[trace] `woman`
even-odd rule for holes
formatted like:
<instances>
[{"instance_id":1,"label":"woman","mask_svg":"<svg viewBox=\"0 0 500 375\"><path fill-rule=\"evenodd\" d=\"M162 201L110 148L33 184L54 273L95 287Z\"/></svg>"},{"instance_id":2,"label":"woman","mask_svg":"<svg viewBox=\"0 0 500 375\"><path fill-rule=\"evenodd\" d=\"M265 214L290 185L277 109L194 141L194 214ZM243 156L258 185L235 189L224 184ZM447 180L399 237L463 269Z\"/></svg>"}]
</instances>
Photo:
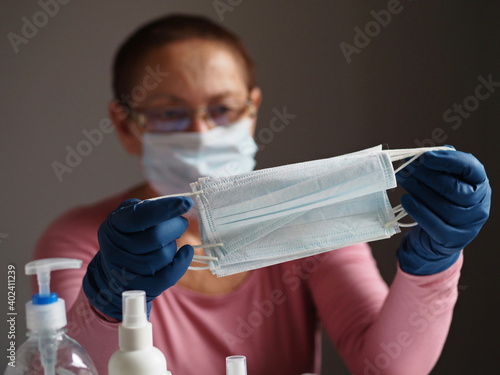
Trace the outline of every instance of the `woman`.
<instances>
[{"instance_id":1,"label":"woman","mask_svg":"<svg viewBox=\"0 0 500 375\"><path fill-rule=\"evenodd\" d=\"M206 271L186 271L195 252L203 255L203 250L189 246L201 243L191 198L181 197L146 200L158 196L189 191L189 183L202 176L216 176L250 171L254 166L255 144L252 139L262 95L255 82L253 64L239 39L228 31L204 18L187 16L168 16L143 26L121 46L114 63L114 99L108 107L124 149L140 158L146 179L144 184L97 204L72 210L54 223L38 243L36 257L67 257L83 259L86 266L80 272L62 271L53 275L53 288L68 302L69 335L83 344L94 360L101 374L107 373L107 360L117 348L117 329L121 316L121 291L131 289L146 290L156 346L163 351L173 374L224 374L224 357L234 354L246 355L250 374L297 374L320 371L319 325L323 326L350 370L356 374L423 374L429 372L437 360L445 341L457 296L456 290L462 261L461 249L473 239L488 216L490 191L487 178L480 163L470 155L456 151L432 153L398 181L410 193L402 202L406 209L421 225L408 232L398 250L399 265L390 288L382 281L367 244L358 244L317 256L219 278Z\"/></svg>"}]
</instances>

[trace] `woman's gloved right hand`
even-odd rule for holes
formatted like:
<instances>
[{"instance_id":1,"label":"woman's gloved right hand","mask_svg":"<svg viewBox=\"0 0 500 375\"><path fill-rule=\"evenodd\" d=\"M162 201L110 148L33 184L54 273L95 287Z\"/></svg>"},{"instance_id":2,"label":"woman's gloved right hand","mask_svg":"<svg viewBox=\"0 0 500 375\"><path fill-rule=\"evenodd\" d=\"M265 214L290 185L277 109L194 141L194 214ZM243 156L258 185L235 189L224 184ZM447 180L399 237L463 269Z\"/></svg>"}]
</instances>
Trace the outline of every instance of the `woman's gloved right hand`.
<instances>
[{"instance_id":1,"label":"woman's gloved right hand","mask_svg":"<svg viewBox=\"0 0 500 375\"><path fill-rule=\"evenodd\" d=\"M135 199L124 201L101 225L98 232L98 238L100 249L90 263L83 281L84 292L93 306L104 314L122 321L122 292L126 290L145 290L149 314L152 300L177 282L187 270L192 259L194 251L190 245L185 245L177 251L176 240L187 230L188 220L181 216L192 208L193 201L185 196L142 201Z\"/></svg>"}]
</instances>

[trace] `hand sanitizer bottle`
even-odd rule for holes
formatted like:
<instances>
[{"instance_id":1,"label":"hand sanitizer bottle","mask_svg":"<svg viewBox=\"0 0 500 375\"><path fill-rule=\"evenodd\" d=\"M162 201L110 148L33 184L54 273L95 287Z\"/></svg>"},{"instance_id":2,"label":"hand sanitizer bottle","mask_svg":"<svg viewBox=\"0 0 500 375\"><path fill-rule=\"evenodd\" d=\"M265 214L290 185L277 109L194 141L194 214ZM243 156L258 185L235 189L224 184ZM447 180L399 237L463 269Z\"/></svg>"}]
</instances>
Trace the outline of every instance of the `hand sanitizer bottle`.
<instances>
[{"instance_id":1,"label":"hand sanitizer bottle","mask_svg":"<svg viewBox=\"0 0 500 375\"><path fill-rule=\"evenodd\" d=\"M49 375L62 374L66 375L75 374L96 375L98 374L92 361L83 347L65 333L66 319L65 302L55 293L50 293L50 271L81 268L82 261L74 259L54 258L32 261L25 266L26 275L37 275L38 279L39 290L26 305L28 335L29 339L19 347L16 357L15 375Z\"/></svg>"},{"instance_id":2,"label":"hand sanitizer bottle","mask_svg":"<svg viewBox=\"0 0 500 375\"><path fill-rule=\"evenodd\" d=\"M108 375L171 375L171 371L167 371L167 363L165 358L160 350L153 346L152 329L152 325L147 319L145 291L126 291L122 293L123 309L123 321L119 328L119 350L112 355L108 363Z\"/></svg>"}]
</instances>

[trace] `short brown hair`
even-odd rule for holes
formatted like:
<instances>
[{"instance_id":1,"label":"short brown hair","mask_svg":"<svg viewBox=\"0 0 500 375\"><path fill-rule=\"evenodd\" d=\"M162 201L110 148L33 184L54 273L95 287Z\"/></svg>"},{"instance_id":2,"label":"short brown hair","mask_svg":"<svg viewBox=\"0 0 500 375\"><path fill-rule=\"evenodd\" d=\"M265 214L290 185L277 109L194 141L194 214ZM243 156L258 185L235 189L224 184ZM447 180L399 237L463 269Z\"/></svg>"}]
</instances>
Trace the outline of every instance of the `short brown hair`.
<instances>
[{"instance_id":1,"label":"short brown hair","mask_svg":"<svg viewBox=\"0 0 500 375\"><path fill-rule=\"evenodd\" d=\"M218 42L226 45L241 59L244 65L247 85L249 90L255 87L255 69L254 64L243 43L239 37L230 31L218 25L206 17L198 16L174 14L160 18L142 26L124 41L115 55L113 66L112 88L115 99L123 102L123 98L128 96L132 84L130 80L139 61L150 51L169 43L196 38Z\"/></svg>"}]
</instances>

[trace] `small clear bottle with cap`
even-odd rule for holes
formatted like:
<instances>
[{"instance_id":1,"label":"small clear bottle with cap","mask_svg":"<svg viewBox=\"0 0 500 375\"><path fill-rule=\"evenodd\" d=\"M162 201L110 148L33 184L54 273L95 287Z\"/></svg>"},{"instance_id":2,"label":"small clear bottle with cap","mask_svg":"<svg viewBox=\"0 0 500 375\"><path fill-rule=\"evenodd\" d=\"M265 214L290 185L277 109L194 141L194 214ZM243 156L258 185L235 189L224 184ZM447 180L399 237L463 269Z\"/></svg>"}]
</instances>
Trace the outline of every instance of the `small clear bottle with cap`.
<instances>
[{"instance_id":1,"label":"small clear bottle with cap","mask_svg":"<svg viewBox=\"0 0 500 375\"><path fill-rule=\"evenodd\" d=\"M241 355L233 355L235 356L230 356L226 357L226 375L247 375L247 372L246 357Z\"/></svg>"},{"instance_id":2,"label":"small clear bottle with cap","mask_svg":"<svg viewBox=\"0 0 500 375\"><path fill-rule=\"evenodd\" d=\"M16 355L16 367L8 370L5 374L26 375L48 375L63 374L94 375L98 374L93 362L83 347L65 333L67 324L64 300L59 298L57 294L50 292L50 271L81 268L82 260L59 258L51 258L31 262L26 265L25 270L27 275L37 275L38 279L39 291L26 305L28 336L28 340L18 348Z\"/></svg>"},{"instance_id":3,"label":"small clear bottle with cap","mask_svg":"<svg viewBox=\"0 0 500 375\"><path fill-rule=\"evenodd\" d=\"M123 314L123 320L119 327L119 350L112 355L108 363L108 375L173 375L167 369L167 362L162 352L153 345L152 325L147 318L147 313L145 292L136 290L122 292Z\"/></svg>"}]
</instances>

